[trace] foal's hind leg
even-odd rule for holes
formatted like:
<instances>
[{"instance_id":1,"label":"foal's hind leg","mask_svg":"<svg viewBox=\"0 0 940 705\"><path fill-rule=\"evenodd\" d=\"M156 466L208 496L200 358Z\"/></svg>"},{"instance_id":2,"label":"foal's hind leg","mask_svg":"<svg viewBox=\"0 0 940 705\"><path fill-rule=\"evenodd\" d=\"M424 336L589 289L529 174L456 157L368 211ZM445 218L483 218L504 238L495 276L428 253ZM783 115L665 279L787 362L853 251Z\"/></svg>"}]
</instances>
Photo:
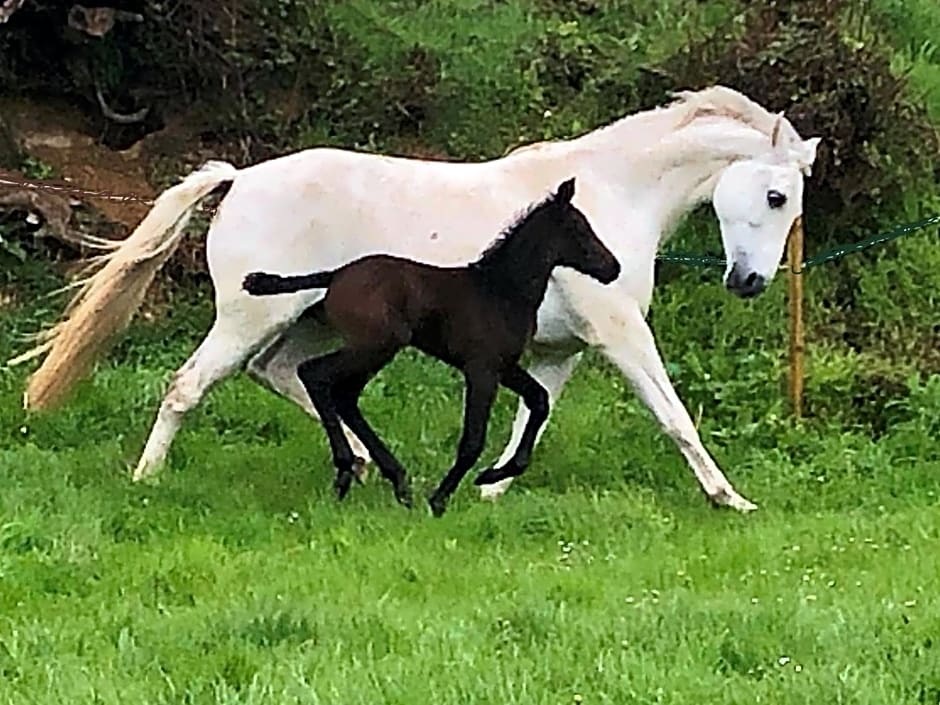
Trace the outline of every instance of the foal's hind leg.
<instances>
[{"instance_id":1,"label":"foal's hind leg","mask_svg":"<svg viewBox=\"0 0 940 705\"><path fill-rule=\"evenodd\" d=\"M413 503L411 490L408 484L404 468L370 426L363 416L358 406L358 401L362 391L374 373L370 372L356 376L352 376L344 382L334 386L334 400L341 417L349 427L362 441L368 449L381 472L393 485L396 499L405 506L411 508ZM390 356L377 366L383 367L391 358Z\"/></svg>"},{"instance_id":2,"label":"foal's hind leg","mask_svg":"<svg viewBox=\"0 0 940 705\"><path fill-rule=\"evenodd\" d=\"M492 484L505 479L521 475L528 467L539 430L548 418L550 401L548 391L525 370L517 365L508 370L501 378L501 383L508 388L521 396L529 412L521 439L512 458L503 464L482 472L475 480L476 485Z\"/></svg>"},{"instance_id":3,"label":"foal's hind leg","mask_svg":"<svg viewBox=\"0 0 940 705\"><path fill-rule=\"evenodd\" d=\"M253 357L248 363L247 372L254 381L296 403L315 419L319 417L297 374L299 364L305 360L321 356L338 346L338 340L328 327L304 314L283 332L273 343ZM368 450L350 429L344 427L344 433L354 454L354 472L360 481L367 477L367 464L370 459Z\"/></svg>"},{"instance_id":4,"label":"foal's hind leg","mask_svg":"<svg viewBox=\"0 0 940 705\"><path fill-rule=\"evenodd\" d=\"M298 375L310 397L328 436L337 473L335 483L335 488L340 499L344 498L348 491L353 477L355 460L348 442L342 431L340 410L350 413L349 418L355 423L361 419L363 429L369 429L361 414L351 413L355 403L349 404L350 396L354 399L371 376L385 365L394 355L397 349L360 351L346 348L302 363L298 369ZM389 478L394 484L400 501L406 498L403 493L404 477L395 475ZM382 472L391 472L391 464L386 464Z\"/></svg>"},{"instance_id":5,"label":"foal's hind leg","mask_svg":"<svg viewBox=\"0 0 940 705\"><path fill-rule=\"evenodd\" d=\"M350 445L343 432L341 420L336 407L332 389L334 382L341 373L341 364L346 350L340 350L324 356L304 361L297 367L297 374L309 396L327 435L336 472L334 487L340 500L348 493L354 474L354 457Z\"/></svg>"},{"instance_id":6,"label":"foal's hind leg","mask_svg":"<svg viewBox=\"0 0 940 705\"><path fill-rule=\"evenodd\" d=\"M495 398L498 384L498 375L488 368L469 369L465 372L466 386L466 394L463 432L459 443L456 461L439 486L428 500L433 514L439 517L444 513L448 499L458 486L464 476L478 459L484 449L487 427L493 402Z\"/></svg>"}]
</instances>

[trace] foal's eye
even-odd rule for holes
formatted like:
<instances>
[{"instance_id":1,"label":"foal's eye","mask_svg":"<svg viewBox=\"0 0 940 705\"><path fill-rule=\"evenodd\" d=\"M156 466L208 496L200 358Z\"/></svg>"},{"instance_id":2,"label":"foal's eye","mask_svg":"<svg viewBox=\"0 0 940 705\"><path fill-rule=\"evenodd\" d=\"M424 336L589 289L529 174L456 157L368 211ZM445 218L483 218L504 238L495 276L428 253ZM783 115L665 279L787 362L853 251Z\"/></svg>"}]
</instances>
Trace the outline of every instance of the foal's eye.
<instances>
[{"instance_id":1,"label":"foal's eye","mask_svg":"<svg viewBox=\"0 0 940 705\"><path fill-rule=\"evenodd\" d=\"M786 203L787 199L785 195L775 190L770 190L767 194L767 201L770 208L775 209L781 208Z\"/></svg>"}]
</instances>

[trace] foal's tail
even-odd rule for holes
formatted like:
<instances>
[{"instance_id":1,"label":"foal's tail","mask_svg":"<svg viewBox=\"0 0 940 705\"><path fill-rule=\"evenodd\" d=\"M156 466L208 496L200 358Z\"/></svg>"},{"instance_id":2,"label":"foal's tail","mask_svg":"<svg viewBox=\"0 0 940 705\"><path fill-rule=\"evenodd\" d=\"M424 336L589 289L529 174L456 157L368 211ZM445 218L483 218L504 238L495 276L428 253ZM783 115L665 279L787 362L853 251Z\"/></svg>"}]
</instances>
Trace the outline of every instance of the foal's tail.
<instances>
[{"instance_id":1,"label":"foal's tail","mask_svg":"<svg viewBox=\"0 0 940 705\"><path fill-rule=\"evenodd\" d=\"M253 296L259 296L297 292L302 290L324 288L328 287L337 270L310 273L305 275L283 276L261 272L248 273L243 281L243 289Z\"/></svg>"}]
</instances>

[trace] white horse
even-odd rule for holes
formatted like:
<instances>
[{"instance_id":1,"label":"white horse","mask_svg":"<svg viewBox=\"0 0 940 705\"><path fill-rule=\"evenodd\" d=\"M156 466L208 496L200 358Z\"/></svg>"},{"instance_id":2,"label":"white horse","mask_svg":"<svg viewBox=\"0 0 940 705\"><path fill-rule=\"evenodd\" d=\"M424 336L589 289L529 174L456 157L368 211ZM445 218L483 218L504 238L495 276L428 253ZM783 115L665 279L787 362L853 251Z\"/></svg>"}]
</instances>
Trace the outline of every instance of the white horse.
<instances>
[{"instance_id":1,"label":"white horse","mask_svg":"<svg viewBox=\"0 0 940 705\"><path fill-rule=\"evenodd\" d=\"M552 185L576 175L579 186L576 203L623 265L620 277L607 287L573 271L557 270L539 312L530 371L547 389L554 404L585 348L593 345L619 368L683 454L710 501L747 512L757 506L737 493L703 446L692 420L672 387L645 318L654 286L654 258L667 233L695 206L710 199L719 221L728 265L723 278L728 289L741 297L759 294L778 271L789 229L802 210L803 179L814 161L819 138L803 140L782 114L773 114L735 90L719 86L681 94L668 106L634 114L577 138L522 147L499 159L476 163L435 162L317 147L243 168L212 161L163 193L133 234L102 260L104 267L86 281L48 341L32 353L50 352L27 388L26 407L46 407L103 346L103 339L126 324L154 275L176 245L190 213L199 200L223 185L228 188L207 234L207 260L216 295L216 318L206 338L173 377L133 476L136 481L151 474L162 464L186 412L198 404L211 385L245 367L253 378L315 414L295 372L299 361L325 352L334 341L332 333L300 314L323 295L319 289L280 297L250 297L240 287L246 273L257 270L286 274L333 269L362 255L384 252L442 265L458 265L473 259L520 209L545 196ZM512 456L528 417L520 403L511 438L498 463ZM484 498L499 497L512 480L482 488ZM368 460L364 446L346 429L356 453Z\"/></svg>"}]
</instances>

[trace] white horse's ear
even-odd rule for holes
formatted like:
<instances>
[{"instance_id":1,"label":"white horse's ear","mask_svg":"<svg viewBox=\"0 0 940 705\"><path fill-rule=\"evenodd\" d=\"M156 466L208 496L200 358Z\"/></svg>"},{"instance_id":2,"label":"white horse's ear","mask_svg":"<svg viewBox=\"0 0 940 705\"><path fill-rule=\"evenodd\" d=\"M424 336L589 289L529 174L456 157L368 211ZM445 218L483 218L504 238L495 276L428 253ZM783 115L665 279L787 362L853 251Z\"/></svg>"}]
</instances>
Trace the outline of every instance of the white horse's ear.
<instances>
[{"instance_id":1,"label":"white horse's ear","mask_svg":"<svg viewBox=\"0 0 940 705\"><path fill-rule=\"evenodd\" d=\"M818 137L803 140L798 153L794 155L797 162L801 170L805 176L811 176L811 168L816 158L817 148L822 138Z\"/></svg>"},{"instance_id":2,"label":"white horse's ear","mask_svg":"<svg viewBox=\"0 0 940 705\"><path fill-rule=\"evenodd\" d=\"M783 125L784 113L782 112L776 114L776 119L772 130L771 143L773 148L777 148L780 146L781 130Z\"/></svg>"},{"instance_id":3,"label":"white horse's ear","mask_svg":"<svg viewBox=\"0 0 940 705\"><path fill-rule=\"evenodd\" d=\"M815 162L818 144L822 141L820 137L814 137L803 141L804 149L804 160L807 166L811 166Z\"/></svg>"}]
</instances>

